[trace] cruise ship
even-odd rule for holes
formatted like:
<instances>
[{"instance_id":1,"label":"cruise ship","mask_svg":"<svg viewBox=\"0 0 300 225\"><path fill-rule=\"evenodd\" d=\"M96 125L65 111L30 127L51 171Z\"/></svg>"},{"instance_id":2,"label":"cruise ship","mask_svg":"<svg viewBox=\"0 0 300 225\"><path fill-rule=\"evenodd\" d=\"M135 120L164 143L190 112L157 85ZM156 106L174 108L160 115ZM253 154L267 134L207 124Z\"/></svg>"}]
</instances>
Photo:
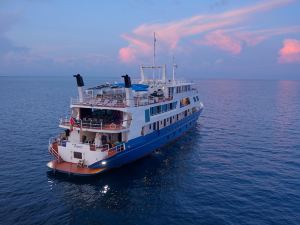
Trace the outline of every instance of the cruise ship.
<instances>
[{"instance_id":1,"label":"cruise ship","mask_svg":"<svg viewBox=\"0 0 300 225\"><path fill-rule=\"evenodd\" d=\"M153 66L140 66L141 77L139 81L132 82L130 76L124 75L121 83L107 83L90 88L85 88L83 78L80 74L75 75L78 89L78 98L71 98L71 114L64 118L60 119L59 127L64 129L63 133L49 140L49 153L53 156L53 160L46 165L55 172L66 173L70 175L90 176L98 174L113 168L117 168L141 158L181 136L189 129L196 125L198 119L204 107L199 98L198 91L193 87L193 83L175 79L175 73L176 65L173 65L173 74L170 80L166 78L166 65ZM156 78L154 76L150 79L145 76L145 72L148 68L155 72L160 71L161 76Z\"/></svg>"}]
</instances>

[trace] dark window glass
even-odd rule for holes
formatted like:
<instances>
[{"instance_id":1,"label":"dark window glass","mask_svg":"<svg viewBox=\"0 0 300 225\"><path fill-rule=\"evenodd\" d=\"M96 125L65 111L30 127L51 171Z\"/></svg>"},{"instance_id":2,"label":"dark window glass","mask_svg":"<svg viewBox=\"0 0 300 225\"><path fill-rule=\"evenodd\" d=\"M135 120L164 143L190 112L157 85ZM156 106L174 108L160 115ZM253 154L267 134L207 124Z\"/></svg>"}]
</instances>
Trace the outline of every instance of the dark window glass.
<instances>
[{"instance_id":1,"label":"dark window glass","mask_svg":"<svg viewBox=\"0 0 300 225\"><path fill-rule=\"evenodd\" d=\"M82 159L82 153L80 152L74 152L74 158L78 159Z\"/></svg>"},{"instance_id":2,"label":"dark window glass","mask_svg":"<svg viewBox=\"0 0 300 225\"><path fill-rule=\"evenodd\" d=\"M158 114L161 113L161 106L157 106L157 112Z\"/></svg>"}]
</instances>

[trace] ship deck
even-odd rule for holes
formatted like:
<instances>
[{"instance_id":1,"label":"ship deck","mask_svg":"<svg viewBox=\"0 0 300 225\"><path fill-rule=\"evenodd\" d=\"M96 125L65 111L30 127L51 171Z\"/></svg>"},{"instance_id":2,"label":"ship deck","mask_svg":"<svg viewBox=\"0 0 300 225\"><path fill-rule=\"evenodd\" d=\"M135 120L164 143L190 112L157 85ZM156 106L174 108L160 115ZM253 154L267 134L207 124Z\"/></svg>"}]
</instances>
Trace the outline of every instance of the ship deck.
<instances>
[{"instance_id":1,"label":"ship deck","mask_svg":"<svg viewBox=\"0 0 300 225\"><path fill-rule=\"evenodd\" d=\"M106 169L104 168L99 168L95 169L83 167L78 167L77 164L68 162L58 162L57 160L53 160L48 163L47 164L48 167L54 171L56 171L69 174L84 176L89 176L98 174L104 171Z\"/></svg>"}]
</instances>

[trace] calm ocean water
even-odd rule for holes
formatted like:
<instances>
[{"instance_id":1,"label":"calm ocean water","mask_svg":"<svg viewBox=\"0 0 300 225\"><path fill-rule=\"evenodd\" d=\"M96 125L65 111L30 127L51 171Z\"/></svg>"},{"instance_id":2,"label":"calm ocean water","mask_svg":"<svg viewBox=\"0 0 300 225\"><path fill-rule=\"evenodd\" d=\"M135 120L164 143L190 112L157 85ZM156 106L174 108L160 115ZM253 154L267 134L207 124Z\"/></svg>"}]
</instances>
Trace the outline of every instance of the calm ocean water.
<instances>
[{"instance_id":1,"label":"calm ocean water","mask_svg":"<svg viewBox=\"0 0 300 225\"><path fill-rule=\"evenodd\" d=\"M0 150L0 224L6 225L17 224L156 224L300 224L300 81L212 80L202 80L198 82L200 97L206 107L197 125L183 137L149 156L131 164L90 179L76 179L65 176L55 176L47 172L46 163L51 159L47 151L48 139L59 132L58 119L68 113L70 97L77 94L75 82L71 77L0 77L0 135L1 139ZM88 85L105 80L98 78L85 78Z\"/></svg>"}]
</instances>

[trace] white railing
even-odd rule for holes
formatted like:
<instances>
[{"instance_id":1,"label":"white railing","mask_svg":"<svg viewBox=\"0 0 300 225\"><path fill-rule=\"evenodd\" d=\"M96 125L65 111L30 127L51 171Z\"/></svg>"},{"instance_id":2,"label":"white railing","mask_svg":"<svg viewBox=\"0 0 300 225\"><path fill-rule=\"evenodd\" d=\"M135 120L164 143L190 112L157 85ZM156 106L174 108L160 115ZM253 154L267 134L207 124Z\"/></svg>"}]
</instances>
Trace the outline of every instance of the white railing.
<instances>
[{"instance_id":1,"label":"white railing","mask_svg":"<svg viewBox=\"0 0 300 225\"><path fill-rule=\"evenodd\" d=\"M79 100L79 98L71 98L71 105L89 105L107 107L111 107L122 108L127 107L125 98L117 98L113 96L104 96L102 97L84 97L82 101Z\"/></svg>"},{"instance_id":2,"label":"white railing","mask_svg":"<svg viewBox=\"0 0 300 225\"><path fill-rule=\"evenodd\" d=\"M95 121L90 121L76 120L74 125L72 126L75 127L80 128L80 127L89 129L106 130L120 130L127 129L128 125L127 126L123 126L123 122L130 121L128 120L124 120L118 123L106 123ZM61 118L60 121L59 125L66 126L71 126L70 120L66 118L65 119Z\"/></svg>"},{"instance_id":3,"label":"white railing","mask_svg":"<svg viewBox=\"0 0 300 225\"><path fill-rule=\"evenodd\" d=\"M85 143L83 144L88 145L89 145L90 149L90 151L98 151L107 152L107 156L109 157L114 155L126 149L126 147L125 143L122 143L117 145L111 148L109 144L105 144L101 146L96 146L95 144ZM59 162L63 161L58 152L58 148L56 151L53 147L53 144L57 144L57 147L62 145L62 141L60 137L53 137L49 139L49 145L48 150L51 155Z\"/></svg>"},{"instance_id":4,"label":"white railing","mask_svg":"<svg viewBox=\"0 0 300 225\"><path fill-rule=\"evenodd\" d=\"M108 107L119 108L123 108L128 107L127 103L126 102L125 96L121 95L109 95L104 95L95 97L86 95L81 102L78 98L71 98L71 105L78 105L93 106ZM160 102L164 102L169 101L173 99L173 96L168 97L166 96L158 97L147 95L149 96L134 96L134 105L135 107L148 105L155 104ZM197 89L191 88L190 90L181 92L179 93L174 93L174 95L180 95L188 93L198 93ZM183 81L175 81L177 85L178 84Z\"/></svg>"},{"instance_id":5,"label":"white railing","mask_svg":"<svg viewBox=\"0 0 300 225\"><path fill-rule=\"evenodd\" d=\"M141 106L149 105L163 102L171 101L174 98L170 97L134 97L134 102L136 107Z\"/></svg>"},{"instance_id":6,"label":"white railing","mask_svg":"<svg viewBox=\"0 0 300 225\"><path fill-rule=\"evenodd\" d=\"M123 143L118 145L117 145L109 149L108 149L107 153L108 151L108 157L110 157L120 152L125 150L126 148L126 147L125 143Z\"/></svg>"}]
</instances>

